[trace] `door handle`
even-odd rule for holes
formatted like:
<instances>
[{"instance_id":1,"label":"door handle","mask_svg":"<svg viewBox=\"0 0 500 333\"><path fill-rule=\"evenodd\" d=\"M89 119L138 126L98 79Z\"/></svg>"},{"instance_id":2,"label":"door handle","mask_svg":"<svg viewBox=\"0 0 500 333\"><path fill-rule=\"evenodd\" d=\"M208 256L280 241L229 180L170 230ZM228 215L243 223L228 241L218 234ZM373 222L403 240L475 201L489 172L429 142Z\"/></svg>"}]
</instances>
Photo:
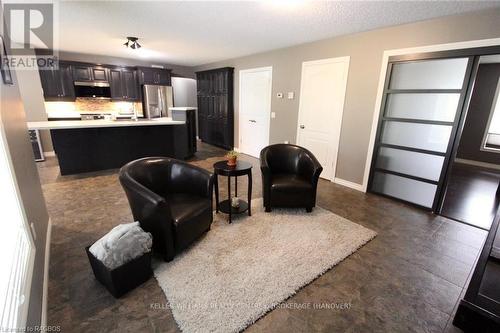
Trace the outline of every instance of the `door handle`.
<instances>
[{"instance_id":1,"label":"door handle","mask_svg":"<svg viewBox=\"0 0 500 333\"><path fill-rule=\"evenodd\" d=\"M249 122L257 123L256 122L256 120L249 120Z\"/></svg>"},{"instance_id":2,"label":"door handle","mask_svg":"<svg viewBox=\"0 0 500 333\"><path fill-rule=\"evenodd\" d=\"M300 128L303 129L306 127L304 125L300 125Z\"/></svg>"}]
</instances>

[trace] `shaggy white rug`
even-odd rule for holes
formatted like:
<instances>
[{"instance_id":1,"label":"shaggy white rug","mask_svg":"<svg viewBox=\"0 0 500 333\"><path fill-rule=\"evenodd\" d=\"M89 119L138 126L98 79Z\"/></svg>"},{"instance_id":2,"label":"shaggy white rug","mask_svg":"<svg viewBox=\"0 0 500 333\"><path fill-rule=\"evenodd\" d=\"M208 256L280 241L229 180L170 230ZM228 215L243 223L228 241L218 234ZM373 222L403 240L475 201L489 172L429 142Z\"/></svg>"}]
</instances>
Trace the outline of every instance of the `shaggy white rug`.
<instances>
[{"instance_id":1,"label":"shaggy white rug","mask_svg":"<svg viewBox=\"0 0 500 333\"><path fill-rule=\"evenodd\" d=\"M232 224L228 224L226 214L217 214L211 230L199 241L169 263L155 261L154 274L166 296L175 319L183 332L239 332L294 294L300 289L331 268L376 236L375 232L321 208L316 207L310 215L305 210L275 209L270 213L265 213L262 208L262 198L252 201L253 216L241 215L234 219Z\"/></svg>"}]
</instances>

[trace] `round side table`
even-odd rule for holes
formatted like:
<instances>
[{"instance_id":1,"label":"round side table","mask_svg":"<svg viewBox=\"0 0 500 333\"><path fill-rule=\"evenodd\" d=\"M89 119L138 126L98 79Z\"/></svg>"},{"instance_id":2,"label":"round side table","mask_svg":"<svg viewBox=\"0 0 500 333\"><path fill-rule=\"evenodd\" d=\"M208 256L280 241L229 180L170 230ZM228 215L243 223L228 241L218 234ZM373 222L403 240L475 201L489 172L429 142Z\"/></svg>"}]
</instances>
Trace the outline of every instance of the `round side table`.
<instances>
[{"instance_id":1,"label":"round side table","mask_svg":"<svg viewBox=\"0 0 500 333\"><path fill-rule=\"evenodd\" d=\"M229 223L232 223L232 214L240 214L248 211L248 215L251 216L251 203L252 181L252 167L251 163L239 160L235 166L228 166L226 161L220 161L213 165L214 169L215 179L214 186L215 184L216 208L216 212L222 212L229 215ZM238 189L237 186L237 176L248 175L248 202L239 199L239 207L232 207L231 202L231 177L235 177L235 196L237 196ZM219 175L228 177L228 199L221 202L219 202L219 196L218 177Z\"/></svg>"}]
</instances>

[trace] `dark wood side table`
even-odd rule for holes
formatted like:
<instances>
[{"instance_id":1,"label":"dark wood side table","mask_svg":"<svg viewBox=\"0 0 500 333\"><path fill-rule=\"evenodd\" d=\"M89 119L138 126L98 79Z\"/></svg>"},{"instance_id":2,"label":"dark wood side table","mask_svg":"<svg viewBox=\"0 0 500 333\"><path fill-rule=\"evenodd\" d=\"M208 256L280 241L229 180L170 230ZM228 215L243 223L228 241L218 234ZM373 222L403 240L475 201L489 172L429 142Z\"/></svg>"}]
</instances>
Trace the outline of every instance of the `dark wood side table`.
<instances>
[{"instance_id":1,"label":"dark wood side table","mask_svg":"<svg viewBox=\"0 0 500 333\"><path fill-rule=\"evenodd\" d=\"M248 162L238 160L236 166L228 166L226 161L220 161L213 165L214 169L215 179L214 186L215 184L216 208L216 213L220 211L229 215L229 223L232 223L232 214L240 214L248 211L248 215L251 216L251 203L252 181L252 165ZM231 202L231 177L235 177L235 196L237 196L238 189L237 188L237 176L248 175L248 202L240 199L238 208L232 207ZM219 202L219 196L218 177L219 175L228 177L228 199L221 202Z\"/></svg>"}]
</instances>

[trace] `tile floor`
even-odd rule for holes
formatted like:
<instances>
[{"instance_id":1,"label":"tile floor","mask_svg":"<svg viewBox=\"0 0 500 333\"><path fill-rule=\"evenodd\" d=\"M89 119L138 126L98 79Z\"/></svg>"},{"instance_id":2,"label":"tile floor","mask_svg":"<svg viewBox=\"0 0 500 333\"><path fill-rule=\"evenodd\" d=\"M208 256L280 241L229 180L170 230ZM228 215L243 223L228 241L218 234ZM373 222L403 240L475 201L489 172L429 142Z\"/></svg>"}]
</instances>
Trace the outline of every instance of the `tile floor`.
<instances>
[{"instance_id":1,"label":"tile floor","mask_svg":"<svg viewBox=\"0 0 500 333\"><path fill-rule=\"evenodd\" d=\"M250 332L458 332L451 324L453 314L485 237L486 232L377 195L362 193L321 179L318 188L318 205L350 220L377 231L377 237L337 266L307 286L287 301L287 305L269 313L246 330ZM73 176L60 176L56 159L50 158L38 166L52 223L48 325L61 325L62 332L179 332L170 310L164 308L167 301L154 278L117 301L94 279L83 248L118 224L133 221L128 204L117 178L117 170L106 171ZM213 163L222 158L224 151L201 143L193 163L210 170ZM242 155L241 158L253 163L253 198L261 197L261 180L257 159ZM296 309L322 303L350 304L346 309ZM220 179L221 197L225 196L224 179ZM246 176L239 180L239 188L246 188Z\"/></svg>"}]
</instances>

